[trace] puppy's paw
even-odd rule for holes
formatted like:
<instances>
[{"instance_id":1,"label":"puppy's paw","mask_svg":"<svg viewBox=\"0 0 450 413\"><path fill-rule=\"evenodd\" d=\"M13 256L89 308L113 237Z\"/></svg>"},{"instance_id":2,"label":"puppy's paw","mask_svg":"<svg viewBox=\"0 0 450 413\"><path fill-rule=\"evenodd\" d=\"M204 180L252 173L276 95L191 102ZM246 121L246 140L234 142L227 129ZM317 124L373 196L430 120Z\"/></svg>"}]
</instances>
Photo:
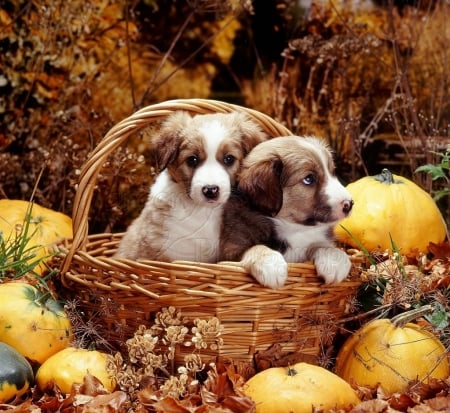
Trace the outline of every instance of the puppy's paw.
<instances>
[{"instance_id":1,"label":"puppy's paw","mask_svg":"<svg viewBox=\"0 0 450 413\"><path fill-rule=\"evenodd\" d=\"M351 267L351 262L347 254L338 248L329 247L327 248L319 248L313 253L313 258L317 273L324 279L326 283L339 282L343 281L349 274Z\"/></svg>"},{"instance_id":2,"label":"puppy's paw","mask_svg":"<svg viewBox=\"0 0 450 413\"><path fill-rule=\"evenodd\" d=\"M244 268L262 285L270 288L277 289L281 288L285 284L288 274L288 265L282 254L265 246L257 245L246 251L241 262Z\"/></svg>"}]
</instances>

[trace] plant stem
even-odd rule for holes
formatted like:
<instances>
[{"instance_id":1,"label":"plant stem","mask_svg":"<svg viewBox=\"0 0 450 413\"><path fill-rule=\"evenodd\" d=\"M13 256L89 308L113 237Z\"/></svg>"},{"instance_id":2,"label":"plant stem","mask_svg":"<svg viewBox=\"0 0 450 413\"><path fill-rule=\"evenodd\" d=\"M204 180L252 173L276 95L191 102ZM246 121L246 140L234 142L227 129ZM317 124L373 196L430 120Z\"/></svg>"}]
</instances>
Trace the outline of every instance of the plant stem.
<instances>
[{"instance_id":1,"label":"plant stem","mask_svg":"<svg viewBox=\"0 0 450 413\"><path fill-rule=\"evenodd\" d=\"M393 176L389 169L385 168L383 168L380 174L377 175L376 174L374 178L379 181L379 182L384 183L389 185L395 183Z\"/></svg>"},{"instance_id":2,"label":"plant stem","mask_svg":"<svg viewBox=\"0 0 450 413\"><path fill-rule=\"evenodd\" d=\"M424 305L424 306L399 314L395 316L391 319L391 323L396 327L402 327L409 322L410 322L416 319L421 316L426 314L432 311L433 307L430 305Z\"/></svg>"}]
</instances>

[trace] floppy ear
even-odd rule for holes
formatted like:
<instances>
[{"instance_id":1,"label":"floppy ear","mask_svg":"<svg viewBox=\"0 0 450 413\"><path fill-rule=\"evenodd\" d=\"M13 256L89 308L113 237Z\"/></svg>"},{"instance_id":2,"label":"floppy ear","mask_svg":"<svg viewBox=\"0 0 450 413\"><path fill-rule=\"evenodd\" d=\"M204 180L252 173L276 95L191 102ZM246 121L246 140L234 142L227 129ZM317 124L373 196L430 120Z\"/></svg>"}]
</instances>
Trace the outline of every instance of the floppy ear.
<instances>
[{"instance_id":1,"label":"floppy ear","mask_svg":"<svg viewBox=\"0 0 450 413\"><path fill-rule=\"evenodd\" d=\"M271 138L270 136L263 131L257 123L251 120L246 116L242 114L243 120L238 124L241 129L242 137L241 141L243 150L245 156L258 144Z\"/></svg>"},{"instance_id":2,"label":"floppy ear","mask_svg":"<svg viewBox=\"0 0 450 413\"><path fill-rule=\"evenodd\" d=\"M177 158L180 144L182 140L182 132L186 125L193 118L186 112L178 111L168 117L166 121L163 123L158 135L152 139L150 151L150 156L157 170L160 171L164 169Z\"/></svg>"},{"instance_id":3,"label":"floppy ear","mask_svg":"<svg viewBox=\"0 0 450 413\"><path fill-rule=\"evenodd\" d=\"M256 162L243 169L239 177L238 189L248 200L254 208L266 215L274 216L278 213L282 206L283 200L283 189L281 180L281 176L283 168L283 164L280 158L273 158Z\"/></svg>"}]
</instances>

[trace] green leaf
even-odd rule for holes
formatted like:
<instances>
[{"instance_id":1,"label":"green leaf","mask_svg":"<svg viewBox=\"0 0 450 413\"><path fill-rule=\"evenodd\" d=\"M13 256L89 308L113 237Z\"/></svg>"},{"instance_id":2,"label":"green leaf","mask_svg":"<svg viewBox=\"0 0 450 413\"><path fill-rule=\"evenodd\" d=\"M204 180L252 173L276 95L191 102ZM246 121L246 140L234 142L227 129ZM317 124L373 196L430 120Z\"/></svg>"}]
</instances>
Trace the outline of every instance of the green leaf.
<instances>
[{"instance_id":1,"label":"green leaf","mask_svg":"<svg viewBox=\"0 0 450 413\"><path fill-rule=\"evenodd\" d=\"M436 329L441 330L445 329L446 328L450 325L449 320L449 314L445 311L442 309L434 312L428 317L429 321Z\"/></svg>"},{"instance_id":2,"label":"green leaf","mask_svg":"<svg viewBox=\"0 0 450 413\"><path fill-rule=\"evenodd\" d=\"M424 172L432 176L432 180L435 180L441 178L446 178L446 175L444 171L441 166L436 166L431 164L427 164L416 168L415 172Z\"/></svg>"}]
</instances>

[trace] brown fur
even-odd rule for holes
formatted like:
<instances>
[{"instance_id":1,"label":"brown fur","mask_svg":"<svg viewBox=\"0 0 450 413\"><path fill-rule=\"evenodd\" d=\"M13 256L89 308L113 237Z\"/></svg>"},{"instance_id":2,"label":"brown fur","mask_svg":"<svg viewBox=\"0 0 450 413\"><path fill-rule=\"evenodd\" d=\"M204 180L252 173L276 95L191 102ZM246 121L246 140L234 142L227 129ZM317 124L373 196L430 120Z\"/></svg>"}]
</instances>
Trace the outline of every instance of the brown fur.
<instances>
[{"instance_id":1,"label":"brown fur","mask_svg":"<svg viewBox=\"0 0 450 413\"><path fill-rule=\"evenodd\" d=\"M332 234L332 229L335 223L346 216L351 208L352 202L349 194L335 178L333 160L327 145L315 138L281 137L257 145L245 160L238 178L237 192L228 202L223 219L220 248L222 260L242 260L243 266L265 285L279 287L281 281L272 282L265 274L260 262L262 256L269 261L272 253L272 264L283 265L282 255L286 255L296 260L313 260L325 250L334 249ZM337 270L337 275L321 274L327 280L342 278L341 271ZM281 280L286 275L283 268L278 276ZM342 258L344 268L348 263Z\"/></svg>"},{"instance_id":2,"label":"brown fur","mask_svg":"<svg viewBox=\"0 0 450 413\"><path fill-rule=\"evenodd\" d=\"M168 261L179 259L213 262L217 261L221 219L223 206L228 198L227 192L222 191L220 199L203 198L202 192L197 190L195 200L192 195L193 187L193 178L197 172L207 161L206 142L220 142L214 155L217 162L212 168L211 173L220 170L220 179L221 185L228 183L231 190L235 184L237 174L241 167L244 158L253 147L268 138L258 125L242 113L196 115L192 116L186 112L179 111L168 117L152 141L151 156L157 169L161 173L156 179L141 215L130 225L119 246L116 256L134 259L152 259ZM214 133L218 122L225 131L224 139L216 141ZM202 179L209 181L208 173ZM232 159L228 164L227 159Z\"/></svg>"}]
</instances>

